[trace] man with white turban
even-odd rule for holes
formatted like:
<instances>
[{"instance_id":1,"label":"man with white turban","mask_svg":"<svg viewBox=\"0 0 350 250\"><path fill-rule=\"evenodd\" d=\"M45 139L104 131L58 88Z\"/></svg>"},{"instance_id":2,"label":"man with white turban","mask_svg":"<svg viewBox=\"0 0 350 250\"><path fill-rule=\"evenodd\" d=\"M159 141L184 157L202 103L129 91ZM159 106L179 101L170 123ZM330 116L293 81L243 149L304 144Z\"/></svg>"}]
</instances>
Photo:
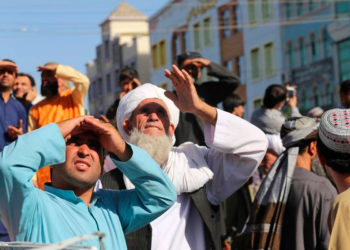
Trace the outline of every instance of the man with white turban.
<instances>
[{"instance_id":1,"label":"man with white turban","mask_svg":"<svg viewBox=\"0 0 350 250\"><path fill-rule=\"evenodd\" d=\"M175 92L166 91L150 84L145 84L135 89L124 96L119 105L117 112L117 127L124 139L146 150L170 178L175 186L178 195L177 202L163 215L138 234L127 237L128 249L222 249L220 237L222 233L218 205L243 185L251 176L264 156L267 146L267 140L263 132L248 122L238 117L210 106L199 98L191 78L185 70L181 71L173 64L173 73L165 69L165 76L172 81ZM191 113L203 120L206 143L209 148L199 146L190 142L182 144L178 147L172 146L175 141L174 131L178 122L179 109L183 112ZM133 185L124 177L124 183L127 189L132 189Z\"/></svg>"}]
</instances>

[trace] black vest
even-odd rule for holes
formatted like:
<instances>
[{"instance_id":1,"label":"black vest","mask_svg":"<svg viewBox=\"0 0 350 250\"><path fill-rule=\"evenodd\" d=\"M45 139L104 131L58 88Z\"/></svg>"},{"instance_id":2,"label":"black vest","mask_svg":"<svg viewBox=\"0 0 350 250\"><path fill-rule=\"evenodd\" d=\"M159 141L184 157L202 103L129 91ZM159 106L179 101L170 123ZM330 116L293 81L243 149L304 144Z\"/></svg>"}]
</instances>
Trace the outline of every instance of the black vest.
<instances>
[{"instance_id":1,"label":"black vest","mask_svg":"<svg viewBox=\"0 0 350 250\"><path fill-rule=\"evenodd\" d=\"M220 250L222 249L222 241L221 236L224 235L223 219L221 213L220 206L211 205L206 196L205 187L189 194L194 205L201 217L205 226L206 242L207 249ZM130 233L125 236L127 244L128 250L151 250L152 230L150 225L148 225L136 231ZM116 169L100 177L104 189L108 189L121 190L126 188L124 182L122 173L117 169Z\"/></svg>"}]
</instances>

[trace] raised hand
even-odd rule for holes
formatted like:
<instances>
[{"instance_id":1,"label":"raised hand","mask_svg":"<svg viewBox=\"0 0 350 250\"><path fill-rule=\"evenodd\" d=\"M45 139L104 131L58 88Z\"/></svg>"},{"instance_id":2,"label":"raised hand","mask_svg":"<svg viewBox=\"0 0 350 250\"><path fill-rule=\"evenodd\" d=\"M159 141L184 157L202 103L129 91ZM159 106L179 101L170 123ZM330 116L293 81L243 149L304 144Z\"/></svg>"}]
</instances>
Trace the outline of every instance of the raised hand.
<instances>
[{"instance_id":1,"label":"raised hand","mask_svg":"<svg viewBox=\"0 0 350 250\"><path fill-rule=\"evenodd\" d=\"M165 76L172 81L173 86L176 92L176 95L172 92L168 91L165 92L165 95L174 102L177 107L183 112L194 113L196 109L198 109L202 103L202 101L198 95L191 76L184 70L181 70L175 65L172 66L173 72L165 69Z\"/></svg>"},{"instance_id":2,"label":"raised hand","mask_svg":"<svg viewBox=\"0 0 350 250\"><path fill-rule=\"evenodd\" d=\"M56 72L57 69L58 65L59 64L48 64L50 65L43 66L39 65L38 67L38 71L51 71L55 76Z\"/></svg>"},{"instance_id":3,"label":"raised hand","mask_svg":"<svg viewBox=\"0 0 350 250\"><path fill-rule=\"evenodd\" d=\"M7 68L5 69L10 69L14 72L16 73L18 72L18 68L16 64L8 61L1 61L0 59L0 69Z\"/></svg>"},{"instance_id":4,"label":"raised hand","mask_svg":"<svg viewBox=\"0 0 350 250\"><path fill-rule=\"evenodd\" d=\"M7 131L8 136L13 140L15 140L19 137L18 136L23 134L23 120L20 120L19 125L19 127L18 128L14 126L8 126Z\"/></svg>"},{"instance_id":5,"label":"raised hand","mask_svg":"<svg viewBox=\"0 0 350 250\"><path fill-rule=\"evenodd\" d=\"M91 116L82 116L78 117L66 120L61 122L57 124L60 130L62 135L66 140L70 138L73 134L74 135L84 132L82 125L85 119L86 119L90 117L94 118Z\"/></svg>"},{"instance_id":6,"label":"raised hand","mask_svg":"<svg viewBox=\"0 0 350 250\"><path fill-rule=\"evenodd\" d=\"M166 69L164 72L166 77L171 80L174 87L176 93L168 91L165 92L165 95L174 102L177 107L183 112L187 112L196 115L205 121L215 126L217 117L217 112L215 108L209 105L202 101L198 95L191 76L184 70L180 71L176 65L172 65L173 72Z\"/></svg>"}]
</instances>

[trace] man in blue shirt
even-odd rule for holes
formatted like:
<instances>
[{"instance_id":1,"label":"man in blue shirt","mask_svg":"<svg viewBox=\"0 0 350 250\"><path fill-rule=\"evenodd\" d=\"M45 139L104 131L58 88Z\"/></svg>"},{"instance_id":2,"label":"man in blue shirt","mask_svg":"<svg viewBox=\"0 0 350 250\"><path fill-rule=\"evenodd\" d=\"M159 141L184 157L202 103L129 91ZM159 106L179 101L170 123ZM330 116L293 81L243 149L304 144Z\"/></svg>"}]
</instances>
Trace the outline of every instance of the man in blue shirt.
<instances>
[{"instance_id":1,"label":"man in blue shirt","mask_svg":"<svg viewBox=\"0 0 350 250\"><path fill-rule=\"evenodd\" d=\"M159 216L169 208L176 200L176 193L172 183L152 158L144 151L138 147L126 144L112 124L103 122L90 116L81 116L57 124L52 123L34 131L18 137L17 141L5 147L0 157L0 219L8 230L11 240L50 243L59 242L78 235L92 234L97 231L102 231L107 235L103 240L105 249L126 249L124 234L142 227ZM120 169L135 185L135 189L126 191L101 190L93 192L95 184L102 171L101 163L103 158L103 149L108 151L112 160ZM31 178L38 169L48 165L52 165L52 184L46 184L44 192L34 187ZM98 240L85 240L82 244L99 247Z\"/></svg>"},{"instance_id":2,"label":"man in blue shirt","mask_svg":"<svg viewBox=\"0 0 350 250\"><path fill-rule=\"evenodd\" d=\"M9 60L0 61L0 151L2 151L4 147L17 138L18 135L26 131L27 123L27 115L25 110L21 103L14 99L11 95L12 88L15 82L16 75L17 71L17 65ZM0 221L0 241L10 241L6 230Z\"/></svg>"},{"instance_id":3,"label":"man in blue shirt","mask_svg":"<svg viewBox=\"0 0 350 250\"><path fill-rule=\"evenodd\" d=\"M0 126L0 152L7 145L17 138L17 136L26 132L27 124L27 115L25 110L22 104L18 101L11 95L12 89L16 79L17 65L13 62L7 59L0 61Z\"/></svg>"}]
</instances>

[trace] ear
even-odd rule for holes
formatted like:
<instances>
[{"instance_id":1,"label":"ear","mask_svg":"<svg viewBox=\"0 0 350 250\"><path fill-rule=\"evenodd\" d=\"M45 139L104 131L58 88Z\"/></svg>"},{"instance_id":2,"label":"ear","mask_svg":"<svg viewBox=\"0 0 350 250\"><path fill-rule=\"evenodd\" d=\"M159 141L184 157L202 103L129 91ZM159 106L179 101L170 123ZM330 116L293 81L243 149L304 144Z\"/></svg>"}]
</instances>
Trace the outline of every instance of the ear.
<instances>
[{"instance_id":1,"label":"ear","mask_svg":"<svg viewBox=\"0 0 350 250\"><path fill-rule=\"evenodd\" d=\"M124 121L123 124L123 128L126 134L130 136L131 134L132 129L132 125L131 120L128 120L128 119Z\"/></svg>"},{"instance_id":2,"label":"ear","mask_svg":"<svg viewBox=\"0 0 350 250\"><path fill-rule=\"evenodd\" d=\"M313 157L311 158L315 158L317 154L317 143L316 141L312 141L312 143L311 141L308 147L308 150L309 154Z\"/></svg>"},{"instance_id":3,"label":"ear","mask_svg":"<svg viewBox=\"0 0 350 250\"><path fill-rule=\"evenodd\" d=\"M173 137L175 129L175 128L174 124L170 123L169 128L169 134L172 138Z\"/></svg>"}]
</instances>

